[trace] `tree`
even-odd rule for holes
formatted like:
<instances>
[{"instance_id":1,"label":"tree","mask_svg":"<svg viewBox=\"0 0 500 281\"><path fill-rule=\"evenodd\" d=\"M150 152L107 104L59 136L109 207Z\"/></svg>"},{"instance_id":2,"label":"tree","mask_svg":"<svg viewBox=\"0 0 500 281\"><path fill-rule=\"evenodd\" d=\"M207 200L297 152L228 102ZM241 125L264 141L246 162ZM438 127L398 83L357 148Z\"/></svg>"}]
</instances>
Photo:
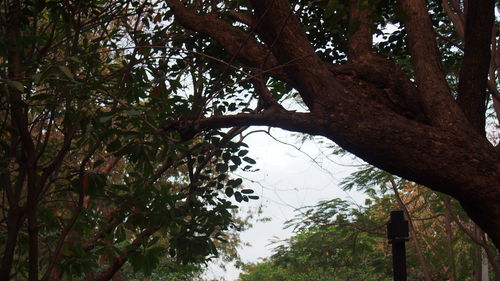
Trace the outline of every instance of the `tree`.
<instances>
[{"instance_id":1,"label":"tree","mask_svg":"<svg viewBox=\"0 0 500 281\"><path fill-rule=\"evenodd\" d=\"M288 1L284 0L264 1L190 1L170 0L166 2L174 15L175 22L202 37L217 42L224 52L217 58L227 65L222 75L236 69L254 83L256 99L260 100L253 112L238 112L231 114L200 115L187 122L173 122L163 126L164 130L180 130L187 136L206 130L239 126L262 125L327 137L357 156L382 169L456 198L472 218L500 248L500 178L500 149L487 139L485 131L487 104L498 103L498 34L495 23L495 1L397 1ZM285 109L280 103L282 97L278 89L284 85L293 89L305 106L306 113ZM373 44L373 33L381 33L388 24L393 24L396 30L385 43ZM191 52L202 52L203 48L194 48Z\"/></svg>"},{"instance_id":2,"label":"tree","mask_svg":"<svg viewBox=\"0 0 500 281\"><path fill-rule=\"evenodd\" d=\"M347 189L356 188L365 192L368 197L363 207L353 205L339 198L319 202L317 205L298 209L296 217L286 223L286 227L292 227L294 232L292 237L281 242L270 258L255 264L248 264L243 267L244 271L240 276L241 281L263 280L392 280L393 276L389 261L391 252L387 239L386 228L390 211L399 208L404 210L410 226L410 240L406 249L408 280L481 280L481 256L471 255L479 247L483 247L488 255L491 273L488 280L499 280L500 274L496 263L494 247L473 232L474 226L455 200L450 200L449 196L424 189L410 182L395 178L389 174L369 166L365 166L344 181L343 186Z\"/></svg>"},{"instance_id":3,"label":"tree","mask_svg":"<svg viewBox=\"0 0 500 281\"><path fill-rule=\"evenodd\" d=\"M153 13L156 3L132 1L2 1L0 8L0 159L0 280L106 280L119 278L118 271L123 267L149 276L161 262L160 272L174 276L196 272L204 262L218 255L217 241L225 241L228 232L238 229L231 210L237 208L227 197L233 197L240 202L255 198L250 190L241 188L241 180L228 175L239 167L249 169L254 160L244 155L249 152L239 136L240 128L222 132L206 132L184 142L177 132L160 133L161 124L166 120L181 120L192 116L184 96L185 89L179 83L186 57L178 58L178 51L150 50L145 41L166 42L163 23L151 28L150 23L159 22ZM195 79L201 73L191 69L187 73ZM162 73L166 65L170 67L168 77ZM204 85L200 84L194 91L204 91Z\"/></svg>"},{"instance_id":4,"label":"tree","mask_svg":"<svg viewBox=\"0 0 500 281\"><path fill-rule=\"evenodd\" d=\"M382 224L368 214L351 209L348 202L338 199L319 202L318 205L297 210L302 213L297 215L295 219L288 222L288 227L293 227L295 234L274 249L274 253L269 259L257 264L249 264L243 267L244 271L239 280L245 281L262 280L292 280L296 281L315 280L327 281L346 280L392 280L391 275L388 246L379 238L385 234L379 230L384 227L384 221Z\"/></svg>"},{"instance_id":5,"label":"tree","mask_svg":"<svg viewBox=\"0 0 500 281\"><path fill-rule=\"evenodd\" d=\"M455 197L499 248L499 152L485 136L485 119L492 113L491 104L498 107L498 35L494 32L494 0L433 2L401 0L398 5L391 0L369 1L264 1L140 0L86 1L3 0L0 9L0 61L2 94L0 98L0 164L2 261L0 279L12 277L40 280L86 274L89 279L107 280L129 261L149 273L148 261L159 262L158 257L169 253L179 262L198 262L216 253L215 241L232 225L229 196L240 202L255 198L250 190L241 188L241 180L229 177L238 168L250 170L255 161L248 157L242 134L249 125L263 125L327 137L375 166ZM391 24L396 30L384 41L373 45L372 36ZM286 100L297 100L306 110L286 107Z\"/></svg>"}]
</instances>

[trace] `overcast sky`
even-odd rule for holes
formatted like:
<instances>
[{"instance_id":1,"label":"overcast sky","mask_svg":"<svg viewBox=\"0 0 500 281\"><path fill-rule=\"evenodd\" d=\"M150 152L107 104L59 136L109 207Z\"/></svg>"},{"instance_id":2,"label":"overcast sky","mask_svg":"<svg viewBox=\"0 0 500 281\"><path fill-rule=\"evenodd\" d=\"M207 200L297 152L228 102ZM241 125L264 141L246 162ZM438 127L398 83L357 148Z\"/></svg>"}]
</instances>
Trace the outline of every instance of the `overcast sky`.
<instances>
[{"instance_id":1,"label":"overcast sky","mask_svg":"<svg viewBox=\"0 0 500 281\"><path fill-rule=\"evenodd\" d=\"M279 142L264 133L257 133L249 135L245 141L249 146L249 155L257 161L256 167L260 171L249 173L236 173L244 178L243 185L247 188L252 188L261 199L244 204L239 204L243 209L263 207L263 212L260 216L272 218L270 222L256 222L253 227L241 234L242 241L250 243L251 247L245 247L239 251L240 255L245 262L256 262L261 258L271 256L273 246L269 243L274 240L280 240L290 237L293 233L288 229L283 229L283 223L294 217L296 208L314 205L319 201L326 200L339 197L361 205L364 201L364 196L356 192L345 192L338 187L338 183L356 169L348 165L360 164L359 160L354 160L350 157L335 157L327 147L331 142L323 138L317 138L301 143L296 135L277 129L271 129L271 135L284 142L295 145L299 150L291 146ZM207 277L215 279L232 281L237 279L239 271L230 267L226 272L218 270L216 266L211 266L207 273ZM253 130L267 130L267 128L257 128Z\"/></svg>"}]
</instances>

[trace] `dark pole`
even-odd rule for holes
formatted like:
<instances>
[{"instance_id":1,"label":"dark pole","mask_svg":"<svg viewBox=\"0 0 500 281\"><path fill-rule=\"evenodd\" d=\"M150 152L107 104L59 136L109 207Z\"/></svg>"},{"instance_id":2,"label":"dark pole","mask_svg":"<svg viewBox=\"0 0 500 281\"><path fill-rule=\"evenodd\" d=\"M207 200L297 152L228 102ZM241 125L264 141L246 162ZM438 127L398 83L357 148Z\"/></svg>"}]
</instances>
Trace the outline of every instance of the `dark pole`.
<instances>
[{"instance_id":1,"label":"dark pole","mask_svg":"<svg viewBox=\"0 0 500 281\"><path fill-rule=\"evenodd\" d=\"M392 244L392 255L393 267L394 281L407 281L406 265L405 242L409 240L409 234L408 221L405 220L403 211L392 211L390 215L391 218L387 226L387 232L389 243Z\"/></svg>"},{"instance_id":2,"label":"dark pole","mask_svg":"<svg viewBox=\"0 0 500 281\"><path fill-rule=\"evenodd\" d=\"M404 242L394 242L396 243L392 243L392 249L393 257L392 262L393 260L393 265L394 281L407 281L406 265L405 244Z\"/></svg>"}]
</instances>

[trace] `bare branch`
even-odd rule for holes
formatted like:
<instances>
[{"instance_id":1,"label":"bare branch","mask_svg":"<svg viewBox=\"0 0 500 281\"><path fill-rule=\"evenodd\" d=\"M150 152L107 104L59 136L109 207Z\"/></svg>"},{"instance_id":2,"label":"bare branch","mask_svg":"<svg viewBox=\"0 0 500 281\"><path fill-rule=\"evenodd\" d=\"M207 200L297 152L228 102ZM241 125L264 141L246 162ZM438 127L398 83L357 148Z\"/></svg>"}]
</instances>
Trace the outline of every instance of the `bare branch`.
<instances>
[{"instance_id":1,"label":"bare branch","mask_svg":"<svg viewBox=\"0 0 500 281\"><path fill-rule=\"evenodd\" d=\"M288 130L295 131L308 132L312 134L321 134L317 126L313 126L317 121L312 113L300 113L283 110L279 110L275 107L271 107L259 113L244 113L232 115L228 115L214 116L197 120L181 121L171 122L163 127L162 131L176 130L180 132L184 139L190 139L196 134L204 130L257 125L258 126L270 126L279 127Z\"/></svg>"},{"instance_id":2,"label":"bare branch","mask_svg":"<svg viewBox=\"0 0 500 281\"><path fill-rule=\"evenodd\" d=\"M272 94L269 90L265 84L263 80L262 75L257 75L259 76L251 80L256 90L264 104L264 108L274 107L279 110L285 110L277 101L272 95Z\"/></svg>"}]
</instances>

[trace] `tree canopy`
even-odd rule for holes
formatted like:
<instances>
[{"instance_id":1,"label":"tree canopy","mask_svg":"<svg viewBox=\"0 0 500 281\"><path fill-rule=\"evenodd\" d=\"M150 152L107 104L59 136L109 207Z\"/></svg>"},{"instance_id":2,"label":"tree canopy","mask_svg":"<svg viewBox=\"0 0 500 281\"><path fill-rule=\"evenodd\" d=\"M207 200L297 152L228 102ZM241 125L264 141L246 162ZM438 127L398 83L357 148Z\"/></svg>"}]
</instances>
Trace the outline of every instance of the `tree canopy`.
<instances>
[{"instance_id":1,"label":"tree canopy","mask_svg":"<svg viewBox=\"0 0 500 281\"><path fill-rule=\"evenodd\" d=\"M108 280L128 262L134 270L149 273L161 257L168 255L167 261L180 263L201 262L217 254L217 244L234 225L231 212L235 207L228 198L241 202L258 198L230 173L238 169L251 170L256 161L247 156L248 148L244 142L245 130L254 124L327 137L346 150L384 170L456 198L471 217L500 249L500 169L497 126L490 123L498 119L500 50L495 1L353 0L296 1L278 0L143 0L90 1L2 0L0 8L0 185L2 262L0 277L35 280L67 279L84 274L88 280Z\"/></svg>"},{"instance_id":2,"label":"tree canopy","mask_svg":"<svg viewBox=\"0 0 500 281\"><path fill-rule=\"evenodd\" d=\"M228 71L235 70L253 83L255 96L260 100L253 111L200 116L188 122L174 122L162 127L166 130L176 129L191 134L205 130L238 126L263 125L327 137L351 153L380 168L454 197L461 203L469 215L486 231L499 248L500 209L499 205L500 175L498 137L491 141L486 136L488 105L498 104L498 29L494 13L495 1L377 1L214 1L210 2L172 0L166 2L174 15L174 22L217 45ZM284 108L281 103L283 97L274 87L285 84L303 104L306 110L298 111ZM391 26L396 31L382 36L385 40L375 43L373 37ZM207 93L208 98L215 94Z\"/></svg>"}]
</instances>

